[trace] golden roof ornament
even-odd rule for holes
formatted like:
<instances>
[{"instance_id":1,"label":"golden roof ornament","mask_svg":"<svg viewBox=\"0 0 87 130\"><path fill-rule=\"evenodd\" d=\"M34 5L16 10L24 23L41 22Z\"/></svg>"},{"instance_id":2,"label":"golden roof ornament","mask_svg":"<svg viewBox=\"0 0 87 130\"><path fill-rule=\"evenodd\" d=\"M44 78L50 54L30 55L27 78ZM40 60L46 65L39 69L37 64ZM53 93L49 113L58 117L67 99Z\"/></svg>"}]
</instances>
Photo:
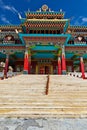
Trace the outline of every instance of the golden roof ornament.
<instances>
[{"instance_id":1,"label":"golden roof ornament","mask_svg":"<svg viewBox=\"0 0 87 130\"><path fill-rule=\"evenodd\" d=\"M42 6L42 11L46 12L48 10L48 6L46 4Z\"/></svg>"}]
</instances>

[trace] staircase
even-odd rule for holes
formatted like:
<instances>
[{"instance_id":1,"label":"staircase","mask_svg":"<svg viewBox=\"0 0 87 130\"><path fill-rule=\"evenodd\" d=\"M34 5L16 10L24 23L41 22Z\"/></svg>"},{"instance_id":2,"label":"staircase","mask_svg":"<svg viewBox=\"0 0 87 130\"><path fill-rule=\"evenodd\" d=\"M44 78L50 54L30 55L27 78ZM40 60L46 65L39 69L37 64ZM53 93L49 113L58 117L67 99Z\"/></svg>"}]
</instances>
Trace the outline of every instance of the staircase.
<instances>
[{"instance_id":1,"label":"staircase","mask_svg":"<svg viewBox=\"0 0 87 130\"><path fill-rule=\"evenodd\" d=\"M48 95L46 95L46 89L47 79L47 75L18 75L20 76L15 76L15 77L3 80L0 80L0 117L25 117L25 118L29 117L33 118L44 117L57 117L61 118L63 117L70 118L83 117L87 117L87 80L80 79L75 77L65 76L51 75L49 78L49 86Z\"/></svg>"}]
</instances>

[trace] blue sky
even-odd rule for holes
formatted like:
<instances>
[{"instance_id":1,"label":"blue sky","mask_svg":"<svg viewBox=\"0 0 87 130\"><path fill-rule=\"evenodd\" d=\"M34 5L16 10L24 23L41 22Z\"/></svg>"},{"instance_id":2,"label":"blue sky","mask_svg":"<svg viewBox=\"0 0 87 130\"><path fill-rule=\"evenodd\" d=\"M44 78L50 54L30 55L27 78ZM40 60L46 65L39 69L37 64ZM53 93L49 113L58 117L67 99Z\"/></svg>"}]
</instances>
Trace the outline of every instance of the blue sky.
<instances>
[{"instance_id":1,"label":"blue sky","mask_svg":"<svg viewBox=\"0 0 87 130\"><path fill-rule=\"evenodd\" d=\"M87 27L87 0L0 0L0 24L20 24L20 21L18 17L18 13L20 13L22 17L25 17L25 13L29 8L31 11L35 11L39 9L43 4L47 4L52 10L57 11L60 9L62 9L65 13L65 18L67 18L71 19L71 25L86 25Z\"/></svg>"}]
</instances>

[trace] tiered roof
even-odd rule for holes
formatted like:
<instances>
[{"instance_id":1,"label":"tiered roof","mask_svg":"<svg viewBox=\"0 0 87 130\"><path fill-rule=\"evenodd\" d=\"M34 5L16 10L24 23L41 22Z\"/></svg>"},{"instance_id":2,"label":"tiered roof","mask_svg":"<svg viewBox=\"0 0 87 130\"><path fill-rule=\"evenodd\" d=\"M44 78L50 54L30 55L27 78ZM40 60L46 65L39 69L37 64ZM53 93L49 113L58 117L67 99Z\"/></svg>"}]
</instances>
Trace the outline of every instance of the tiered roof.
<instances>
[{"instance_id":1,"label":"tiered roof","mask_svg":"<svg viewBox=\"0 0 87 130\"><path fill-rule=\"evenodd\" d=\"M62 10L56 11L55 12L50 9L47 5L43 5L39 10L35 11L29 11L29 10L25 13L28 20L28 17L30 19L34 18L41 19L44 17L45 18L55 19L55 18L59 19L63 19L64 15L64 12Z\"/></svg>"}]
</instances>

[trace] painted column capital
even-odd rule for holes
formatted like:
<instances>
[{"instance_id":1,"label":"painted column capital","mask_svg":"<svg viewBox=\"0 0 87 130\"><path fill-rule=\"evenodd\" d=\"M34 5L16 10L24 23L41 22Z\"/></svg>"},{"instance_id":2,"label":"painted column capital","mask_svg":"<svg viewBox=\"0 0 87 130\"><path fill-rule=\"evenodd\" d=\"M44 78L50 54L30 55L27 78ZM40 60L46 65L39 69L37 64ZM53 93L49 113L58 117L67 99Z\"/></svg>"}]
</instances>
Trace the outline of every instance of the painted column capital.
<instances>
[{"instance_id":1,"label":"painted column capital","mask_svg":"<svg viewBox=\"0 0 87 130\"><path fill-rule=\"evenodd\" d=\"M6 58L8 59L10 54L8 53L6 53Z\"/></svg>"},{"instance_id":2,"label":"painted column capital","mask_svg":"<svg viewBox=\"0 0 87 130\"><path fill-rule=\"evenodd\" d=\"M83 61L83 57L81 55L80 60L82 63Z\"/></svg>"},{"instance_id":3,"label":"painted column capital","mask_svg":"<svg viewBox=\"0 0 87 130\"><path fill-rule=\"evenodd\" d=\"M58 61L61 61L61 58L62 57L58 56Z\"/></svg>"},{"instance_id":4,"label":"painted column capital","mask_svg":"<svg viewBox=\"0 0 87 130\"><path fill-rule=\"evenodd\" d=\"M59 55L58 60L58 75L61 75L62 71L61 70L61 59Z\"/></svg>"},{"instance_id":5,"label":"painted column capital","mask_svg":"<svg viewBox=\"0 0 87 130\"><path fill-rule=\"evenodd\" d=\"M62 54L65 54L65 47L66 46L62 45Z\"/></svg>"}]
</instances>

